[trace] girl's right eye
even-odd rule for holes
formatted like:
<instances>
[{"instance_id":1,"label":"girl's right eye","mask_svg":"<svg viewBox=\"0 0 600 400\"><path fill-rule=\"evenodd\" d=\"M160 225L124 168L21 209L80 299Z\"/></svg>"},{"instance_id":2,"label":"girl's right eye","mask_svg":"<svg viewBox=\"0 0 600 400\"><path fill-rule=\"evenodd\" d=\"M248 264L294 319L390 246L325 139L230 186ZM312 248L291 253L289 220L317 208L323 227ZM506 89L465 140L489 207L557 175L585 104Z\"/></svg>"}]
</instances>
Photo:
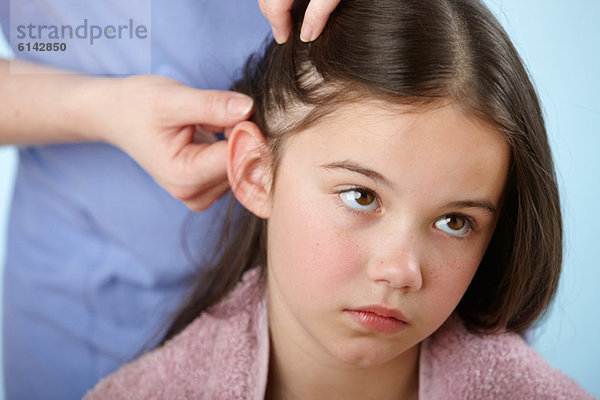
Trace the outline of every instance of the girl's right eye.
<instances>
[{"instance_id":1,"label":"girl's right eye","mask_svg":"<svg viewBox=\"0 0 600 400\"><path fill-rule=\"evenodd\" d=\"M373 211L377 210L379 206L377 198L374 192L370 190L363 188L358 187L347 190L345 190L339 193L339 197L346 205L355 210L364 211Z\"/></svg>"}]
</instances>

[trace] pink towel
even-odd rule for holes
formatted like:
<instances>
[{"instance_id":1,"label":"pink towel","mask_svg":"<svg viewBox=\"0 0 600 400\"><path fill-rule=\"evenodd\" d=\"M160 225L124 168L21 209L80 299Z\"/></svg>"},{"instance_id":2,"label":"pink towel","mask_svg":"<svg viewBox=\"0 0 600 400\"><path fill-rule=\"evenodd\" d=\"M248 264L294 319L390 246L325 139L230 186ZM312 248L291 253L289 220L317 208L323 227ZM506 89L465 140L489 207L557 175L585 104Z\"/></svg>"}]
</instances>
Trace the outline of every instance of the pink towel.
<instances>
[{"instance_id":1,"label":"pink towel","mask_svg":"<svg viewBox=\"0 0 600 400\"><path fill-rule=\"evenodd\" d=\"M145 355L104 379L86 395L85 400L110 399L126 399L130 400L153 399L177 400L190 399L224 400L245 399L262 400L266 389L269 357L269 339L265 289L259 278L258 268L244 274L243 280L229 296L209 313L205 313L164 346ZM423 400L507 399L511 400L528 399L594 399L575 382L548 364L516 334L508 333L482 336L468 333L458 317L452 317L433 335L422 343L420 357L419 398Z\"/></svg>"},{"instance_id":2,"label":"pink towel","mask_svg":"<svg viewBox=\"0 0 600 400\"><path fill-rule=\"evenodd\" d=\"M452 317L433 335L422 343L420 358L420 399L484 399L509 400L526 399L531 400L540 399L594 399L587 393L577 383L558 370L553 368L518 335L510 333L487 335L477 335L468 333L458 317Z\"/></svg>"}]
</instances>

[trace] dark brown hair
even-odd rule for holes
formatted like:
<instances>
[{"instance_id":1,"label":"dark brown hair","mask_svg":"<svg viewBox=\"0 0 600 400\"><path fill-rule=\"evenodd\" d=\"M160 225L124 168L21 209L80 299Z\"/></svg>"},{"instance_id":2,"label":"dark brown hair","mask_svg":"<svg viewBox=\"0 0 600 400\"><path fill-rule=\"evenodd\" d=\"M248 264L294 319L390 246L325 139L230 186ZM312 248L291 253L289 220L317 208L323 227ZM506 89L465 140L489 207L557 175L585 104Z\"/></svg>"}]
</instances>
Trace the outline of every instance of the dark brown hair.
<instances>
[{"instance_id":1,"label":"dark brown hair","mask_svg":"<svg viewBox=\"0 0 600 400\"><path fill-rule=\"evenodd\" d=\"M449 102L459 105L468 113L495 127L511 148L511 164L501 212L495 232L473 280L456 309L470 330L482 332L506 330L522 333L542 314L549 304L556 290L561 267L562 247L562 226L559 198L552 159L538 98L521 60L507 35L490 11L477 0L343 0L332 14L324 32L315 42L308 44L299 41L300 24L308 1L295 1L292 11L294 26L289 42L281 46L271 41L263 55L249 59L243 79L232 87L255 98L255 110L252 118L267 139L274 176L284 140L330 114L342 104L364 98L378 99L392 103L409 104L426 107ZM232 290L246 270L266 263L266 223L246 211L236 225L235 234L227 243L223 255L213 268L201 271L191 294L175 319L164 340L171 338L203 312Z\"/></svg>"}]
</instances>

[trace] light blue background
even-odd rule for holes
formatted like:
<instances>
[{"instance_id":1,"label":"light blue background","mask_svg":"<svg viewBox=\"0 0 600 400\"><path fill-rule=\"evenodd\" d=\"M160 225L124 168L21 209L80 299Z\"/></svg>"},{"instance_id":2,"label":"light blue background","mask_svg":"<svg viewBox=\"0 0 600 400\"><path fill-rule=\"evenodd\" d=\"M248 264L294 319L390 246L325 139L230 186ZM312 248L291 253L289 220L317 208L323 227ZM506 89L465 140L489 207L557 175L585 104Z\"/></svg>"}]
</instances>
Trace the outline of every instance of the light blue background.
<instances>
[{"instance_id":1,"label":"light blue background","mask_svg":"<svg viewBox=\"0 0 600 400\"><path fill-rule=\"evenodd\" d=\"M596 397L600 397L600 287L600 263L597 251L599 247L598 235L600 191L600 45L597 41L600 37L600 3L596 0L561 1L557 0L488 0L487 4L492 8L509 33L529 69L542 100L555 159L562 198L565 224L564 271L557 298L547 318L532 336L535 348L553 365L573 377ZM15 148L0 147L0 261L5 257L5 231L16 162ZM9 49L0 37L0 57L6 57ZM3 387L0 379L0 400Z\"/></svg>"}]
</instances>

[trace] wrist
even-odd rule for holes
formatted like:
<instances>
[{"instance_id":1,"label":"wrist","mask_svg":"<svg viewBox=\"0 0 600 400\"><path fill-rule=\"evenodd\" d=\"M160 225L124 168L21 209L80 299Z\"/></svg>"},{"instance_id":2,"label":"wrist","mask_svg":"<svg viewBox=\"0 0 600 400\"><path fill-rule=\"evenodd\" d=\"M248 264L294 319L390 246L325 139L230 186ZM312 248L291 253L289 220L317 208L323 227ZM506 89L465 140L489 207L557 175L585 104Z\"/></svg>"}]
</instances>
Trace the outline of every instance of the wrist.
<instances>
[{"instance_id":1,"label":"wrist","mask_svg":"<svg viewBox=\"0 0 600 400\"><path fill-rule=\"evenodd\" d=\"M65 122L67 126L63 127L83 141L91 141L112 142L110 135L110 128L107 123L108 117L111 113L110 108L111 98L114 103L113 82L117 78L91 77L83 77L78 82L74 82L70 94L64 97L66 102L65 106L66 114Z\"/></svg>"}]
</instances>

